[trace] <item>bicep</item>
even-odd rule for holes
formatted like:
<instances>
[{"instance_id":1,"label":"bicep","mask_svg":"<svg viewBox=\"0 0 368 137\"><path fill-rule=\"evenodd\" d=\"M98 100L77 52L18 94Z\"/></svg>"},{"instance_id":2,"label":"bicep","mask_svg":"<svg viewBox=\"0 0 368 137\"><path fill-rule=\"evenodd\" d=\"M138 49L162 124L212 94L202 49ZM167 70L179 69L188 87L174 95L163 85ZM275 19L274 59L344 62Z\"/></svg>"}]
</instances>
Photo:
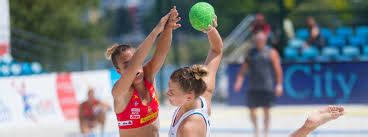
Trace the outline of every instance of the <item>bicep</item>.
<instances>
[{"instance_id":1,"label":"bicep","mask_svg":"<svg viewBox=\"0 0 368 137\"><path fill-rule=\"evenodd\" d=\"M275 71L280 71L281 70L281 66L280 57L278 53L274 48L271 54L272 62L273 67Z\"/></svg>"}]
</instances>

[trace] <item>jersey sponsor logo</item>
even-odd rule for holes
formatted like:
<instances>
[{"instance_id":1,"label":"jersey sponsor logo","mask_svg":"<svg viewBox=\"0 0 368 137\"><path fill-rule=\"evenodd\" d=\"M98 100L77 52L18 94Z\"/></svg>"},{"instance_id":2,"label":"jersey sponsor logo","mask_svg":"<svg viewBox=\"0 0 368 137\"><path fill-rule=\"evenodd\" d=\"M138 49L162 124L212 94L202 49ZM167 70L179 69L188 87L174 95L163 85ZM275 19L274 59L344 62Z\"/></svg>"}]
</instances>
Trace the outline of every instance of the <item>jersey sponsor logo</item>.
<instances>
[{"instance_id":1,"label":"jersey sponsor logo","mask_svg":"<svg viewBox=\"0 0 368 137\"><path fill-rule=\"evenodd\" d=\"M132 108L131 110L131 114L134 115L138 115L140 111L140 108Z\"/></svg>"},{"instance_id":2,"label":"jersey sponsor logo","mask_svg":"<svg viewBox=\"0 0 368 137\"><path fill-rule=\"evenodd\" d=\"M126 121L118 121L118 126L126 126L133 125L133 121L132 120L128 120Z\"/></svg>"},{"instance_id":3,"label":"jersey sponsor logo","mask_svg":"<svg viewBox=\"0 0 368 137\"><path fill-rule=\"evenodd\" d=\"M158 112L154 112L156 113L153 113L141 119L140 120L141 125L142 124L147 122L153 119L157 118L158 114Z\"/></svg>"},{"instance_id":4,"label":"jersey sponsor logo","mask_svg":"<svg viewBox=\"0 0 368 137\"><path fill-rule=\"evenodd\" d=\"M132 108L131 111L134 112L140 112L140 108Z\"/></svg>"},{"instance_id":5,"label":"jersey sponsor logo","mask_svg":"<svg viewBox=\"0 0 368 137\"><path fill-rule=\"evenodd\" d=\"M137 99L140 98L136 95L135 94L133 98L135 99Z\"/></svg>"},{"instance_id":6,"label":"jersey sponsor logo","mask_svg":"<svg viewBox=\"0 0 368 137\"><path fill-rule=\"evenodd\" d=\"M148 111L147 109L148 113L148 114L152 113L152 109L149 105L148 107Z\"/></svg>"},{"instance_id":7,"label":"jersey sponsor logo","mask_svg":"<svg viewBox=\"0 0 368 137\"><path fill-rule=\"evenodd\" d=\"M130 119L140 119L140 115L130 115Z\"/></svg>"},{"instance_id":8,"label":"jersey sponsor logo","mask_svg":"<svg viewBox=\"0 0 368 137\"><path fill-rule=\"evenodd\" d=\"M139 105L138 101L135 101L134 104L135 108L136 107Z\"/></svg>"}]
</instances>

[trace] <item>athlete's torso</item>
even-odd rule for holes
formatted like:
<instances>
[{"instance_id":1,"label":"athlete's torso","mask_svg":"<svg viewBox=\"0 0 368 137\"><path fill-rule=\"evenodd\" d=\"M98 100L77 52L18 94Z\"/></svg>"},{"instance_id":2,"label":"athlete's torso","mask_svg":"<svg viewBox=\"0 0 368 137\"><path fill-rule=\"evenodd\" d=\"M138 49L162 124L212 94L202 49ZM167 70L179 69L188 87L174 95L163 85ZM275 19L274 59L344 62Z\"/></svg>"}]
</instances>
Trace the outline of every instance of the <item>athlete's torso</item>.
<instances>
[{"instance_id":1,"label":"athlete's torso","mask_svg":"<svg viewBox=\"0 0 368 137\"><path fill-rule=\"evenodd\" d=\"M149 82L146 80L144 80L145 86L149 93L150 97L151 98L149 103L145 105L143 104L141 99L138 94L138 91L134 90L129 102L128 103L123 111L117 114L116 114L118 122L118 126L120 130L120 136L154 136L158 135L158 130L159 126L158 122L159 104L155 91L153 84Z\"/></svg>"}]
</instances>

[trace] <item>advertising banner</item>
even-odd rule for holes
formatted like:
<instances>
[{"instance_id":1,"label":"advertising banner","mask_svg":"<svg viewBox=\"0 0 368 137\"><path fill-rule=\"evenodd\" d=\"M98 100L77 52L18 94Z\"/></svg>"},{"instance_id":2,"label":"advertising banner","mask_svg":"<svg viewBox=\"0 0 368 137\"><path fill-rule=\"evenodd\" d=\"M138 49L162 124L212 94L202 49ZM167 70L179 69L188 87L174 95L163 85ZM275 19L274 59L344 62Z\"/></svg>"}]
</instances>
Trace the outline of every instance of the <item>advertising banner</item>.
<instances>
[{"instance_id":1,"label":"advertising banner","mask_svg":"<svg viewBox=\"0 0 368 137\"><path fill-rule=\"evenodd\" d=\"M282 97L277 99L277 103L282 104L359 104L368 103L368 66L368 62L341 62L339 63L295 63L283 64L284 82L283 84L284 88L284 93ZM235 78L240 66L239 64L233 64L228 67L227 71L229 78L229 85L228 89L229 93L229 99L228 97L229 104L237 105L244 104L245 100L245 94L247 86L247 81L245 80L241 93L234 93L233 88Z\"/></svg>"}]
</instances>

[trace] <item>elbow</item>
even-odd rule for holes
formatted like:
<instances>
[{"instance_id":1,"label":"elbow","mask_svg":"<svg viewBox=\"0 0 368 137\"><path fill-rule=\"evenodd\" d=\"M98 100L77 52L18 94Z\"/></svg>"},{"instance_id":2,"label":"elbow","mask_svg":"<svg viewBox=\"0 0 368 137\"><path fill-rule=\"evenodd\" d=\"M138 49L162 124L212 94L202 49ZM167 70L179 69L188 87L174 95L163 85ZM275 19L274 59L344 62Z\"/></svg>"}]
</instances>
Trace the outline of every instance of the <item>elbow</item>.
<instances>
[{"instance_id":1,"label":"elbow","mask_svg":"<svg viewBox=\"0 0 368 137\"><path fill-rule=\"evenodd\" d=\"M222 56L223 52L223 49L221 48L217 48L219 49L211 49L211 51L217 55L218 55Z\"/></svg>"}]
</instances>

